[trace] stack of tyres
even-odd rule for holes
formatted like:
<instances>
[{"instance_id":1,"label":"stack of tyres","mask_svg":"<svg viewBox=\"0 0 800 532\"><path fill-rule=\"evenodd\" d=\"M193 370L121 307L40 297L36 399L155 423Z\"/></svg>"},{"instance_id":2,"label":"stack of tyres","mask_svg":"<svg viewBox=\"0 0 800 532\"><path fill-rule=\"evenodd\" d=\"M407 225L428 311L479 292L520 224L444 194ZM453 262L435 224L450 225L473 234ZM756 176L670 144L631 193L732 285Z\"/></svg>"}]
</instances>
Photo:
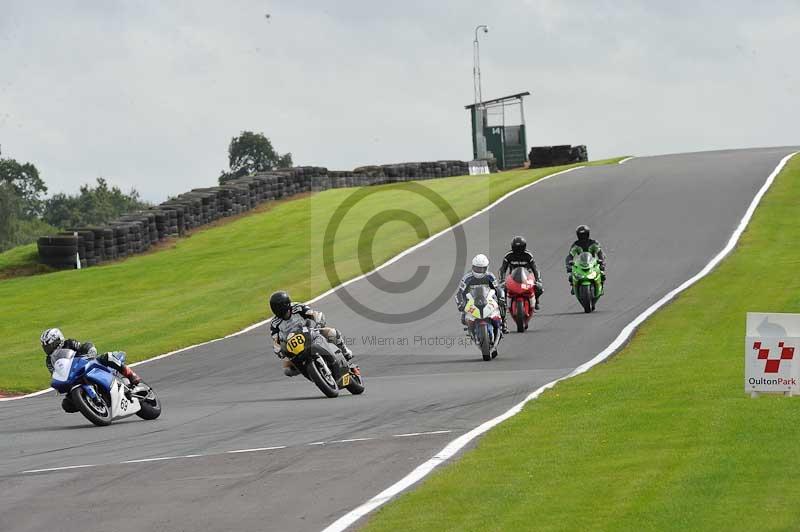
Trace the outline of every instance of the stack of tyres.
<instances>
[{"instance_id":1,"label":"stack of tyres","mask_svg":"<svg viewBox=\"0 0 800 532\"><path fill-rule=\"evenodd\" d=\"M168 211L156 211L152 214L154 214L155 220L155 224L157 239L161 240L167 237L169 232L168 223L168 215L165 213Z\"/></svg>"},{"instance_id":2,"label":"stack of tyres","mask_svg":"<svg viewBox=\"0 0 800 532\"><path fill-rule=\"evenodd\" d=\"M80 230L69 230L58 234L58 236L69 236L77 234L78 238L78 254L80 255L81 263L81 267L87 267L90 265L96 265L96 262L94 254L94 233L90 231Z\"/></svg>"},{"instance_id":3,"label":"stack of tyres","mask_svg":"<svg viewBox=\"0 0 800 532\"><path fill-rule=\"evenodd\" d=\"M129 235L129 225L122 223L112 223L112 229L114 233L114 239L116 246L116 254L118 258L126 258L129 254L129 245L128 241Z\"/></svg>"},{"instance_id":4,"label":"stack of tyres","mask_svg":"<svg viewBox=\"0 0 800 532\"><path fill-rule=\"evenodd\" d=\"M179 235L179 229L177 211L173 210L166 210L165 212L167 216L167 235L170 236L175 237Z\"/></svg>"},{"instance_id":5,"label":"stack of tyres","mask_svg":"<svg viewBox=\"0 0 800 532\"><path fill-rule=\"evenodd\" d=\"M94 246L95 258L98 264L108 260L106 257L105 234L103 228L94 227L86 228L86 230L92 232L94 236Z\"/></svg>"},{"instance_id":6,"label":"stack of tyres","mask_svg":"<svg viewBox=\"0 0 800 532\"><path fill-rule=\"evenodd\" d=\"M185 231L189 228L187 225L187 217L186 213L188 209L186 205L175 202L170 202L162 204L157 208L168 212L170 219L170 234L177 236L183 235Z\"/></svg>"},{"instance_id":7,"label":"stack of tyres","mask_svg":"<svg viewBox=\"0 0 800 532\"><path fill-rule=\"evenodd\" d=\"M78 241L78 237L63 235L51 236L40 237L37 242L40 259L42 263L55 268L64 269L73 269L77 267Z\"/></svg>"},{"instance_id":8,"label":"stack of tyres","mask_svg":"<svg viewBox=\"0 0 800 532\"><path fill-rule=\"evenodd\" d=\"M117 260L117 251L116 247L114 234L114 230L110 228L103 228L104 244L105 252L105 260Z\"/></svg>"},{"instance_id":9,"label":"stack of tyres","mask_svg":"<svg viewBox=\"0 0 800 532\"><path fill-rule=\"evenodd\" d=\"M532 147L529 154L530 168L536 168L554 166L588 161L588 153L585 145L576 146L566 145L559 145L555 146L548 146Z\"/></svg>"}]
</instances>

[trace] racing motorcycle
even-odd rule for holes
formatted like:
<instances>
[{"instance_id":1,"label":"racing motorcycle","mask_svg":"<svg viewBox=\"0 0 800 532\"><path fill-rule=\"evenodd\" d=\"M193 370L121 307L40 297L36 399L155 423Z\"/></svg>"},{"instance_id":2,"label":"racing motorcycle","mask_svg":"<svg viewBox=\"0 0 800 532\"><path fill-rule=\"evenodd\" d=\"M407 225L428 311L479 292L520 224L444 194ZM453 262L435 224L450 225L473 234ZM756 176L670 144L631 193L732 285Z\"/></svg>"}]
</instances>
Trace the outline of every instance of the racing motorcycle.
<instances>
[{"instance_id":1,"label":"racing motorcycle","mask_svg":"<svg viewBox=\"0 0 800 532\"><path fill-rule=\"evenodd\" d=\"M356 395L363 393L365 389L362 376L359 368L349 363L339 349L326 341L317 330L306 325L298 328L288 334L286 340L281 343L281 352L307 379L311 381L329 398L334 398L338 396L341 389L347 389L351 394Z\"/></svg>"},{"instance_id":2,"label":"racing motorcycle","mask_svg":"<svg viewBox=\"0 0 800 532\"><path fill-rule=\"evenodd\" d=\"M161 413L161 404L154 390L144 382L132 387L129 381L115 370L104 365L95 359L76 355L75 350L60 348L49 355L53 366L51 385L58 393L67 395L66 411L70 404L74 409L67 412L80 411L85 418L97 426L106 426L111 424L113 420L135 415L146 420L157 419ZM125 360L125 352L114 352L113 355L123 364Z\"/></svg>"},{"instance_id":3,"label":"racing motorcycle","mask_svg":"<svg viewBox=\"0 0 800 532\"><path fill-rule=\"evenodd\" d=\"M585 313L589 313L595 310L596 302L603 294L603 274L600 268L597 258L590 252L581 252L573 262L572 267L572 279L574 292L578 300L583 307Z\"/></svg>"},{"instance_id":4,"label":"racing motorcycle","mask_svg":"<svg viewBox=\"0 0 800 532\"><path fill-rule=\"evenodd\" d=\"M473 285L466 294L466 302L463 311L465 315L466 328L471 338L479 347L484 361L489 361L497 357L497 346L502 337L501 318L499 305L495 291L486 285Z\"/></svg>"},{"instance_id":5,"label":"racing motorcycle","mask_svg":"<svg viewBox=\"0 0 800 532\"><path fill-rule=\"evenodd\" d=\"M528 329L529 322L534 313L535 299L535 291L536 279L533 273L526 268L519 266L510 271L505 280L506 296L510 303L509 309L517 327L517 332L521 333Z\"/></svg>"}]
</instances>

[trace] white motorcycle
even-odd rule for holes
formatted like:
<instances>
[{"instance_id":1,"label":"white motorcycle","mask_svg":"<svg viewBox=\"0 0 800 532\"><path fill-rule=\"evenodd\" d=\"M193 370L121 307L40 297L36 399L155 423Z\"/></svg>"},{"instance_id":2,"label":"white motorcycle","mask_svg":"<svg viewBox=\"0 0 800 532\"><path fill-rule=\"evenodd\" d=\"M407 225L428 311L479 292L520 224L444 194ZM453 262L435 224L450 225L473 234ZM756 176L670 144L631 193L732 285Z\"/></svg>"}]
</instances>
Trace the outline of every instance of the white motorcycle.
<instances>
[{"instance_id":1,"label":"white motorcycle","mask_svg":"<svg viewBox=\"0 0 800 532\"><path fill-rule=\"evenodd\" d=\"M498 356L497 346L503 335L502 330L502 321L499 304L495 290L485 285L475 285L470 288L466 295L466 302L464 308L465 320L467 325L466 329L474 342L479 346L484 361L489 361Z\"/></svg>"}]
</instances>

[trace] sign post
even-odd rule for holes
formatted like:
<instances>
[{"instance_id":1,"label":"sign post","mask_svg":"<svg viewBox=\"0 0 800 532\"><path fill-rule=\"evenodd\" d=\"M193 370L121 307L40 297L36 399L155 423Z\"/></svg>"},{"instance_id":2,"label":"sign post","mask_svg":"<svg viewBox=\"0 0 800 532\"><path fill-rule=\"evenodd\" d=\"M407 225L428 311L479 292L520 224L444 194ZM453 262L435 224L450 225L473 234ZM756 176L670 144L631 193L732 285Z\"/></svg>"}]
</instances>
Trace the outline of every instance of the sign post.
<instances>
[{"instance_id":1,"label":"sign post","mask_svg":"<svg viewBox=\"0 0 800 532\"><path fill-rule=\"evenodd\" d=\"M800 331L800 314L772 313L747 313L745 348L745 392L756 398L761 393L781 393L788 396L800 394Z\"/></svg>"},{"instance_id":2,"label":"sign post","mask_svg":"<svg viewBox=\"0 0 800 532\"><path fill-rule=\"evenodd\" d=\"M81 261L80 257L79 252L76 252L76 269L80 270L81 268ZM75 237L77 243L79 237L78 232L73 232L73 236Z\"/></svg>"}]
</instances>

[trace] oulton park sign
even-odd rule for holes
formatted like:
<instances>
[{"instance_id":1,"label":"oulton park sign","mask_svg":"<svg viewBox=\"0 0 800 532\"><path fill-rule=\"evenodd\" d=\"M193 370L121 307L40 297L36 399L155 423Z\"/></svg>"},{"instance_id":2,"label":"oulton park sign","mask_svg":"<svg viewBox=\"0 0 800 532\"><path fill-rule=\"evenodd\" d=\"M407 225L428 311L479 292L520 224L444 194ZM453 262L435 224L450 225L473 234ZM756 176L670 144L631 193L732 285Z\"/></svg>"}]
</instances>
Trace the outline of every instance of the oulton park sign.
<instances>
[{"instance_id":1,"label":"oulton park sign","mask_svg":"<svg viewBox=\"0 0 800 532\"><path fill-rule=\"evenodd\" d=\"M745 392L756 398L759 393L782 393L789 396L800 394L800 330L800 314L760 313L747 313L745 348Z\"/></svg>"}]
</instances>

